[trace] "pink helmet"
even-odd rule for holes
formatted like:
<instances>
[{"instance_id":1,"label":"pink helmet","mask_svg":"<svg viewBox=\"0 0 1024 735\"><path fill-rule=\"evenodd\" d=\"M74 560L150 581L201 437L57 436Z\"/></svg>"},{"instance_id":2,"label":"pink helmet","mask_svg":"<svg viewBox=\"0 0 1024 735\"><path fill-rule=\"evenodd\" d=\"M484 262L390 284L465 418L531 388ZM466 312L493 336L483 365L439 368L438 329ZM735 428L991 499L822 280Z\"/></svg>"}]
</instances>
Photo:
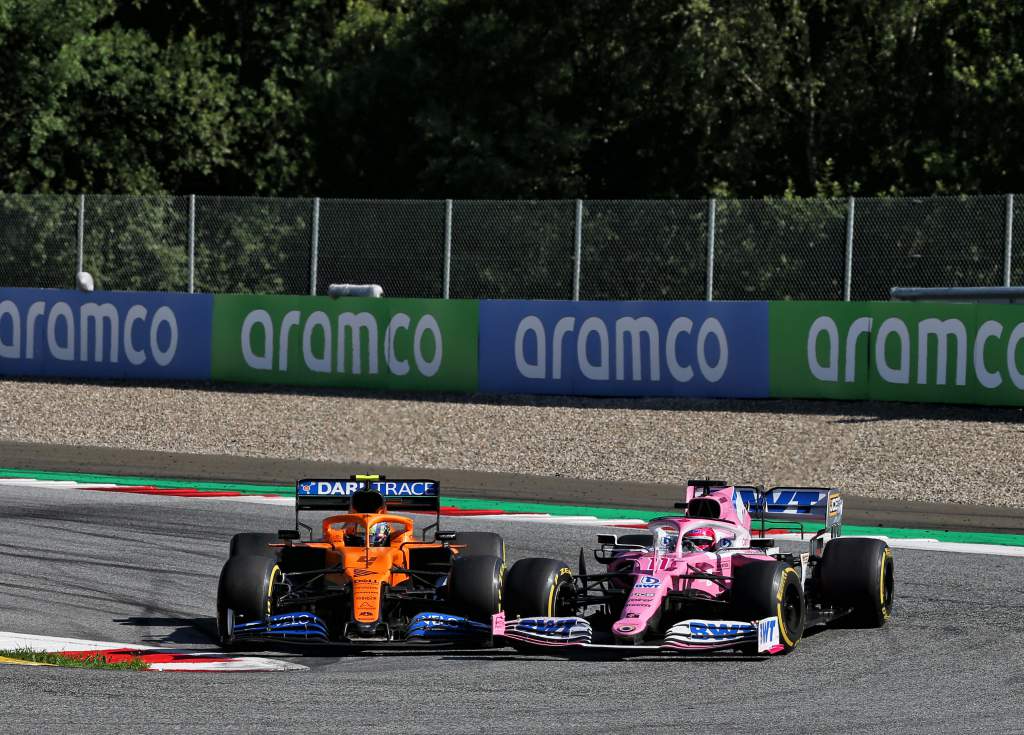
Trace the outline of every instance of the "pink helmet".
<instances>
[{"instance_id":1,"label":"pink helmet","mask_svg":"<svg viewBox=\"0 0 1024 735\"><path fill-rule=\"evenodd\" d=\"M719 538L718 534L713 527L698 527L688 530L684 535L684 539L690 541L698 550L709 551L714 550L718 542Z\"/></svg>"}]
</instances>

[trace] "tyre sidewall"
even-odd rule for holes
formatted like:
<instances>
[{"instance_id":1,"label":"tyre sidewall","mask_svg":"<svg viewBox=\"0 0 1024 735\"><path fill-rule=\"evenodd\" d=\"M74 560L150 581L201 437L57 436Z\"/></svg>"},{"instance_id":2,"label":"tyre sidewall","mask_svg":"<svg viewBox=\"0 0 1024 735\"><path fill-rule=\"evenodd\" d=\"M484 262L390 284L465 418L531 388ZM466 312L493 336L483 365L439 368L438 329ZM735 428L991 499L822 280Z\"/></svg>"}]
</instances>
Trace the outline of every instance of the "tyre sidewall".
<instances>
[{"instance_id":1,"label":"tyre sidewall","mask_svg":"<svg viewBox=\"0 0 1024 735\"><path fill-rule=\"evenodd\" d=\"M557 606L559 591L567 585L571 587L573 580L571 569L566 563L556 559L538 558L518 560L510 569L505 582L506 607L509 619L529 617L552 617L558 613Z\"/></svg>"},{"instance_id":2,"label":"tyre sidewall","mask_svg":"<svg viewBox=\"0 0 1024 735\"><path fill-rule=\"evenodd\" d=\"M454 608L469 618L483 622L489 622L491 615L502 610L503 598L503 583L505 568L503 559L490 555L476 555L472 556L458 556L453 560L447 583L447 599Z\"/></svg>"},{"instance_id":3,"label":"tyre sidewall","mask_svg":"<svg viewBox=\"0 0 1024 735\"><path fill-rule=\"evenodd\" d=\"M852 608L848 622L866 627L879 627L885 624L891 616L894 596L894 562L891 548L884 542L878 539L840 538L826 544L819 570L820 584L824 600L837 608Z\"/></svg>"},{"instance_id":4,"label":"tyre sidewall","mask_svg":"<svg viewBox=\"0 0 1024 735\"><path fill-rule=\"evenodd\" d=\"M242 615L250 619L259 619L272 614L272 586L280 579L281 569L276 559L257 555L239 555L230 558L223 567L218 584L218 611L230 608L237 615Z\"/></svg>"},{"instance_id":5,"label":"tyre sidewall","mask_svg":"<svg viewBox=\"0 0 1024 735\"><path fill-rule=\"evenodd\" d=\"M778 618L779 641L786 653L792 650L798 643L802 636L806 619L806 611L800 574L793 566L781 561L755 561L734 568L731 596L734 613L738 619L753 622L770 617ZM796 597L796 608L800 613L796 621L788 621L783 607L787 596Z\"/></svg>"}]
</instances>

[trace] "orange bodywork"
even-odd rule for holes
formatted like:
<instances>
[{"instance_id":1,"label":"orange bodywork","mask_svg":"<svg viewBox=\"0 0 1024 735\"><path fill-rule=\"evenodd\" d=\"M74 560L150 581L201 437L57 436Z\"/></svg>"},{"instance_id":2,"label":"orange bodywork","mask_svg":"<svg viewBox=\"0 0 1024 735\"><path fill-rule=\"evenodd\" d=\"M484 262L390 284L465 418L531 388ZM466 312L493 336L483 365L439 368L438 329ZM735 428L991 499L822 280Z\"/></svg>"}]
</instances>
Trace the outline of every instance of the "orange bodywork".
<instances>
[{"instance_id":1,"label":"orange bodywork","mask_svg":"<svg viewBox=\"0 0 1024 735\"><path fill-rule=\"evenodd\" d=\"M387 513L360 514L351 513L331 516L323 520L323 541L294 544L307 547L327 549L327 567L342 566L342 572L327 575L327 580L337 587L351 583L352 593L353 617L356 623L372 624L380 620L383 585L394 587L408 580L409 575L394 568L409 569L409 549L440 548L440 543L414 540L414 522L408 517ZM388 523L393 528L388 546L371 546L369 530L379 523ZM353 543L351 531L357 528L362 529L361 542Z\"/></svg>"}]
</instances>

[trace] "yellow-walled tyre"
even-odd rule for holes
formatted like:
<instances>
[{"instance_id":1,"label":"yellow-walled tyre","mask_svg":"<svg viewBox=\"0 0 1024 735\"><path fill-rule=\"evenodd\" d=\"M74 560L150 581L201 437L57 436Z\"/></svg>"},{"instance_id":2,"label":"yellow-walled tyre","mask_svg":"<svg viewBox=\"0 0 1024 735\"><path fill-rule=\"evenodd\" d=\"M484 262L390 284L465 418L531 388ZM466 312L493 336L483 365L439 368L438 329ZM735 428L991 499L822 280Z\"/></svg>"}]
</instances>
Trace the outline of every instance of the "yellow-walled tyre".
<instances>
[{"instance_id":1,"label":"yellow-walled tyre","mask_svg":"<svg viewBox=\"0 0 1024 735\"><path fill-rule=\"evenodd\" d=\"M794 649L803 635L806 613L800 574L795 568L782 561L755 561L734 568L731 591L732 607L737 620L754 621L775 616L779 622L779 640L785 654Z\"/></svg>"},{"instance_id":2,"label":"yellow-walled tyre","mask_svg":"<svg viewBox=\"0 0 1024 735\"><path fill-rule=\"evenodd\" d=\"M218 584L217 609L218 638L221 645L226 647L234 644L232 632L235 623L261 619L273 613L273 600L274 586L280 579L280 568L276 559L257 555L242 555L229 558L222 570Z\"/></svg>"},{"instance_id":3,"label":"yellow-walled tyre","mask_svg":"<svg viewBox=\"0 0 1024 735\"><path fill-rule=\"evenodd\" d=\"M573 592L573 578L569 565L559 560L542 558L529 558L517 561L510 569L505 580L506 609L508 619L531 617L554 617L571 616L576 614L570 603Z\"/></svg>"},{"instance_id":4,"label":"yellow-walled tyre","mask_svg":"<svg viewBox=\"0 0 1024 735\"><path fill-rule=\"evenodd\" d=\"M819 567L819 581L824 599L835 607L852 609L848 619L850 623L864 627L882 627L892 615L895 587L894 561L891 548L882 540L862 538L839 538L826 543Z\"/></svg>"}]
</instances>

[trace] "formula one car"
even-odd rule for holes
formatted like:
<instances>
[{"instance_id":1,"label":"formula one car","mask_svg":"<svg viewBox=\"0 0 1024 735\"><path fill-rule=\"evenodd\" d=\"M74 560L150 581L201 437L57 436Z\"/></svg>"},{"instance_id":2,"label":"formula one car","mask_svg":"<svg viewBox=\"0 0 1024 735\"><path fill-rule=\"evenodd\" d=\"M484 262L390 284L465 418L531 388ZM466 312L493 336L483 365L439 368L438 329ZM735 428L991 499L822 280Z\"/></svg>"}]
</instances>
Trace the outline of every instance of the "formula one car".
<instances>
[{"instance_id":1,"label":"formula one car","mask_svg":"<svg viewBox=\"0 0 1024 735\"><path fill-rule=\"evenodd\" d=\"M500 610L504 570L504 542L498 534L474 532L439 532L440 504L439 483L428 480L390 480L377 476L355 476L347 480L301 479L296 487L295 528L273 533L241 533L231 539L230 556L220 574L217 602L218 639L223 647L235 647L254 640L322 643L333 642L372 644L400 641L490 643L490 616ZM413 520L392 511L435 511L435 519L416 541ZM298 521L300 511L346 511L322 519L320 537L314 540L312 527ZM300 527L308 532L309 540L300 542ZM436 531L428 542L427 531Z\"/></svg>"},{"instance_id":2,"label":"formula one car","mask_svg":"<svg viewBox=\"0 0 1024 735\"><path fill-rule=\"evenodd\" d=\"M492 616L493 635L519 647L552 647L556 649L613 648L622 652L736 650L749 653L787 653L795 647L806 629L843 618L856 625L879 627L891 617L894 595L894 565L891 550L883 541L865 538L841 538L842 501L838 490L826 488L772 488L769 492L750 486L728 486L723 482L690 480L682 503L675 503L685 514L652 519L645 534L599 535L595 557L607 570L588 574L582 548L577 576L560 560L537 558L519 560L509 570L505 584L505 610ZM825 524L810 539L807 553L783 554L764 533L765 520L788 521L803 533L803 520ZM751 538L751 512L761 522L762 538Z\"/></svg>"}]
</instances>

